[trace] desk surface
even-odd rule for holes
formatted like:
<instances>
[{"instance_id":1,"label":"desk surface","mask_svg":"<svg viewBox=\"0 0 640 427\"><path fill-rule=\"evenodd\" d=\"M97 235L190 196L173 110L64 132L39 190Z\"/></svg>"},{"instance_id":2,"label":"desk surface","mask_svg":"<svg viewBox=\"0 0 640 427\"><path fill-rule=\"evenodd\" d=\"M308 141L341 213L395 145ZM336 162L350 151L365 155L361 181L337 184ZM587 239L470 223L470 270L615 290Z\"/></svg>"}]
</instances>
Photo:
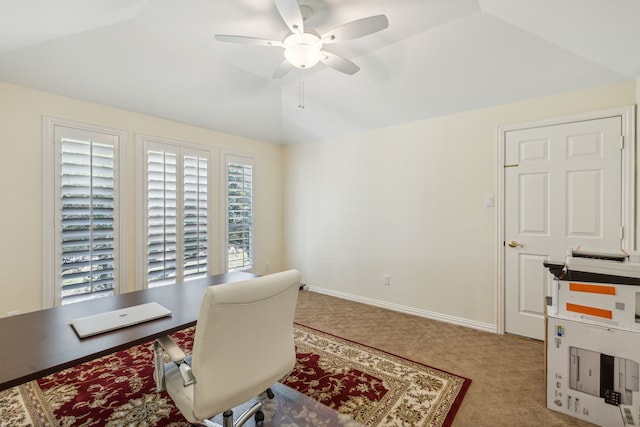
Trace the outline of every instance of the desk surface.
<instances>
[{"instance_id":1,"label":"desk surface","mask_svg":"<svg viewBox=\"0 0 640 427\"><path fill-rule=\"evenodd\" d=\"M244 280L255 277L252 273L235 272L216 275L177 284L148 289L56 307L10 317L0 318L0 391L76 365L132 346L150 341L159 336L170 333L195 325L198 315L201 301L206 287L219 284ZM82 339L78 337L70 324L71 320L76 318L154 301L173 311L172 317L167 317Z\"/></svg>"}]
</instances>

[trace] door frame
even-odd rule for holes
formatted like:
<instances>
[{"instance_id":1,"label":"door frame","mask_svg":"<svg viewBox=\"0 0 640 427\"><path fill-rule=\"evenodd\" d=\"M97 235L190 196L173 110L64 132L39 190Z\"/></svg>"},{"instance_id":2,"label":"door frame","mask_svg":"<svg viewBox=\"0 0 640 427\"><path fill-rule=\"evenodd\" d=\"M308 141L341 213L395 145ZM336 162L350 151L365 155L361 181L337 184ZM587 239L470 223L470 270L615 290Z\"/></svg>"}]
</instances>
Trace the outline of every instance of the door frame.
<instances>
[{"instance_id":1,"label":"door frame","mask_svg":"<svg viewBox=\"0 0 640 427\"><path fill-rule=\"evenodd\" d=\"M636 198L636 171L638 160L636 152L635 125L635 104L630 106L607 109L535 121L516 123L498 127L498 192L499 196L497 202L498 213L497 260L497 306L496 333L505 334L505 289L506 285L504 271L505 243L505 186L504 161L506 137L506 132L585 121L615 117L620 117L622 121L622 134L624 145L622 152L622 224L624 228L624 235L622 241L623 249L631 251L636 250L637 237L635 220L636 204L640 202Z\"/></svg>"}]
</instances>

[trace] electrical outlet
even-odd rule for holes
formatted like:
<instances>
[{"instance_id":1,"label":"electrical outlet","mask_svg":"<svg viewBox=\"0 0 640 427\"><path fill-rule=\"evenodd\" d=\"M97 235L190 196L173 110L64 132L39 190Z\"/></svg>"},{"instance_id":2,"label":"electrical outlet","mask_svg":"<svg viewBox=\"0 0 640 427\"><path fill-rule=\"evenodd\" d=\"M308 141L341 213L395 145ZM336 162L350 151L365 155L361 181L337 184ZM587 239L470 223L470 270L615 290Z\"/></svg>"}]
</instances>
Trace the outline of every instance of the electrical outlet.
<instances>
[{"instance_id":1,"label":"electrical outlet","mask_svg":"<svg viewBox=\"0 0 640 427\"><path fill-rule=\"evenodd\" d=\"M385 286L389 286L390 284L390 276L389 274L385 274L383 277L383 283Z\"/></svg>"},{"instance_id":2,"label":"electrical outlet","mask_svg":"<svg viewBox=\"0 0 640 427\"><path fill-rule=\"evenodd\" d=\"M265 263L265 268L266 272L269 272L270 270L270 263L268 262Z\"/></svg>"}]
</instances>

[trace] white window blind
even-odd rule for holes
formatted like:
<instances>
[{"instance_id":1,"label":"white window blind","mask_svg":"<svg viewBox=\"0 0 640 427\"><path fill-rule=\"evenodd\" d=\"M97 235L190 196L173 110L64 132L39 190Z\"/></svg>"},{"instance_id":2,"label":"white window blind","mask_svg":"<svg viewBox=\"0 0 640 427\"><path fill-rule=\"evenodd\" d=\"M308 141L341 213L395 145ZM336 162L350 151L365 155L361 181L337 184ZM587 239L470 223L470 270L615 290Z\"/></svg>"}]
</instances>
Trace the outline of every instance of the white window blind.
<instances>
[{"instance_id":1,"label":"white window blind","mask_svg":"<svg viewBox=\"0 0 640 427\"><path fill-rule=\"evenodd\" d=\"M185 278L206 276L208 271L208 162L206 158L195 156L185 155L183 172L184 180L184 205L183 236L184 252L183 256L184 262L184 274Z\"/></svg>"},{"instance_id":2,"label":"white window blind","mask_svg":"<svg viewBox=\"0 0 640 427\"><path fill-rule=\"evenodd\" d=\"M177 154L163 151L148 150L147 155L147 198L148 202L147 211L147 279L150 287L176 282L177 251Z\"/></svg>"},{"instance_id":3,"label":"white window blind","mask_svg":"<svg viewBox=\"0 0 640 427\"><path fill-rule=\"evenodd\" d=\"M54 226L55 233L54 242L57 262L54 262L57 288L53 292L55 304L65 304L114 294L117 289L117 231L118 227L117 214L118 197L117 184L117 156L118 138L114 136L58 126L55 131L54 146L56 163L54 168L56 172L54 181L56 198L53 205L56 220Z\"/></svg>"},{"instance_id":4,"label":"white window blind","mask_svg":"<svg viewBox=\"0 0 640 427\"><path fill-rule=\"evenodd\" d=\"M253 179L254 165L252 159L234 156L228 156L226 161L227 177L227 271L248 270L253 269Z\"/></svg>"},{"instance_id":5,"label":"white window blind","mask_svg":"<svg viewBox=\"0 0 640 427\"><path fill-rule=\"evenodd\" d=\"M209 213L209 162L210 155L207 151L191 149L175 145L159 143L154 141L145 141L146 210L146 274L145 281L148 287L161 286L208 275L210 270Z\"/></svg>"}]
</instances>

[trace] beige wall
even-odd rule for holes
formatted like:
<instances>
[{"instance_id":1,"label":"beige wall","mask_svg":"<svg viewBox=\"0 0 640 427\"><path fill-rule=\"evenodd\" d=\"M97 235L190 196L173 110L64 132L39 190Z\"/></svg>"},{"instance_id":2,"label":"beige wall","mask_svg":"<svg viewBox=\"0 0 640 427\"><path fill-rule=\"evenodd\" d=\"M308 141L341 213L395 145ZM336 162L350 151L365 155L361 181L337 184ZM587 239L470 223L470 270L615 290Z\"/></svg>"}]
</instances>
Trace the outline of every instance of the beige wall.
<instances>
[{"instance_id":1,"label":"beige wall","mask_svg":"<svg viewBox=\"0 0 640 427\"><path fill-rule=\"evenodd\" d=\"M494 194L498 202L498 126L627 105L636 104L636 82L630 82L468 112L310 144L288 146L286 150L285 207L285 247L288 266L300 269L305 283L320 291L487 330L495 330L497 319L498 207L484 207L485 195ZM384 274L390 274L390 286L383 286Z\"/></svg>"},{"instance_id":2,"label":"beige wall","mask_svg":"<svg viewBox=\"0 0 640 427\"><path fill-rule=\"evenodd\" d=\"M40 309L42 305L42 133L43 115L125 130L129 137L123 153L126 158L128 181L134 182L134 133L137 132L256 155L256 176L255 259L258 273L265 273L265 264L269 262L271 271L280 270L283 264L282 231L282 147L271 144L82 101L0 82L0 193L2 204L0 212L0 318L15 310L24 312ZM136 226L142 222L135 217L135 192L129 191L126 222L129 238L126 244L128 269L123 290L135 289L135 246Z\"/></svg>"},{"instance_id":3,"label":"beige wall","mask_svg":"<svg viewBox=\"0 0 640 427\"><path fill-rule=\"evenodd\" d=\"M272 272L291 266L302 270L304 281L321 291L490 330L495 328L497 272L497 208L483 207L485 195L493 193L498 201L497 130L498 126L637 103L640 80L432 119L311 144L283 147L8 84L0 83L0 193L3 203L0 213L0 317L14 310L29 311L41 308L42 252L42 116L46 115L126 130L129 139L125 151L129 176L134 176L134 131L253 154L257 158L256 243L256 272L265 274L267 261ZM134 194L129 193L127 224L129 228L127 290L135 289L135 244L136 226ZM390 274L391 286L383 286L383 274Z\"/></svg>"}]
</instances>

